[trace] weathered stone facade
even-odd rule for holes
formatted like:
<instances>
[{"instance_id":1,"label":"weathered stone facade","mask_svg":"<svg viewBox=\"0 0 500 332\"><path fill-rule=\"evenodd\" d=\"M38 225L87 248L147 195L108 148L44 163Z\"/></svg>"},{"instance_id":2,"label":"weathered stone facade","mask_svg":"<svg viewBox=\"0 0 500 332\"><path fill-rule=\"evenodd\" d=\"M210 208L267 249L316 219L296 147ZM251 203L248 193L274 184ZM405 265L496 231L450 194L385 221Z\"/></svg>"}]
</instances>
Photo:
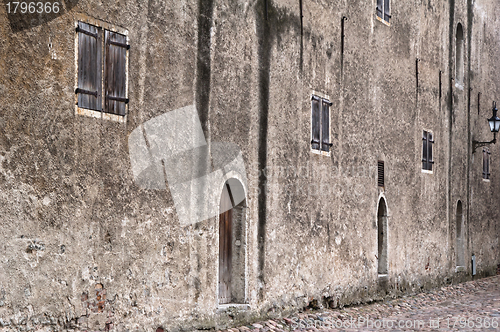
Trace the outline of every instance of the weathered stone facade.
<instances>
[{"instance_id":1,"label":"weathered stone facade","mask_svg":"<svg viewBox=\"0 0 500 332\"><path fill-rule=\"evenodd\" d=\"M217 328L300 309L308 305L340 306L396 295L472 278L471 256L476 255L477 277L495 274L499 258L499 217L500 155L497 145L491 145L491 178L482 179L483 148L472 151L472 141L491 141L486 119L491 116L492 102L500 98L497 57L500 4L495 0L392 1L390 25L376 17L377 0L360 1L283 0L115 1L79 0L67 5L67 11L51 20L25 29L13 29L5 4L0 11L0 331L155 331L159 326L168 331ZM165 113L194 104L209 150L213 141L237 144L246 166L245 204L234 212L246 225L241 229L244 263L237 262L246 299L237 305L218 305L219 216L181 227L170 189L144 189L136 183L131 167L129 137L136 128ZM79 113L75 107L75 25L79 20L126 30L131 47L128 58L128 109L126 117L112 118ZM322 96L332 102L329 112L331 152L320 154L311 150L311 95ZM422 131L433 132L433 172L422 171ZM378 239L385 241L387 273L378 273ZM377 161L384 161L385 187L377 186ZM461 228L463 251L458 258L457 225ZM457 48L456 35L461 26L464 42ZM379 237L377 226L383 224L387 231ZM463 222L456 222L459 203ZM463 74L456 65L463 61Z\"/></svg>"}]
</instances>

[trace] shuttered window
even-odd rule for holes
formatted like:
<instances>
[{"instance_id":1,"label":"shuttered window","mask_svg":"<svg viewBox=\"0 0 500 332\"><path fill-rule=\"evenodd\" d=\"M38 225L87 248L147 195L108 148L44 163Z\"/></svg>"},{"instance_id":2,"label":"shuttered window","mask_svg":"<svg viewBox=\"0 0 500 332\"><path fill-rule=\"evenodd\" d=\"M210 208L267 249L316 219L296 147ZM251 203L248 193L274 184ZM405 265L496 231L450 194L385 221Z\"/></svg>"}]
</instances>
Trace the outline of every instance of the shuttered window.
<instances>
[{"instance_id":1,"label":"shuttered window","mask_svg":"<svg viewBox=\"0 0 500 332\"><path fill-rule=\"evenodd\" d=\"M377 4L376 11L377 16L384 20L384 21L389 22L391 17L390 12L390 0L377 0Z\"/></svg>"},{"instance_id":2,"label":"shuttered window","mask_svg":"<svg viewBox=\"0 0 500 332\"><path fill-rule=\"evenodd\" d=\"M93 110L124 116L126 114L127 94L127 53L130 47L127 43L127 36L120 34L81 22L79 22L77 30L78 34L78 87L76 91L78 95L78 107ZM102 90L104 86L104 98L102 98Z\"/></svg>"},{"instance_id":3,"label":"shuttered window","mask_svg":"<svg viewBox=\"0 0 500 332\"><path fill-rule=\"evenodd\" d=\"M484 149L483 150L483 179L490 179L490 154L491 154L488 150Z\"/></svg>"},{"instance_id":4,"label":"shuttered window","mask_svg":"<svg viewBox=\"0 0 500 332\"><path fill-rule=\"evenodd\" d=\"M434 143L433 136L432 132L428 131L423 131L422 143L422 169L432 171L432 165L434 164L433 157L433 145Z\"/></svg>"},{"instance_id":5,"label":"shuttered window","mask_svg":"<svg viewBox=\"0 0 500 332\"><path fill-rule=\"evenodd\" d=\"M313 95L311 99L311 109L312 113L311 118L312 136L311 145L312 149L322 151L329 152L332 145L330 142L330 107L332 104L326 99Z\"/></svg>"},{"instance_id":6,"label":"shuttered window","mask_svg":"<svg viewBox=\"0 0 500 332\"><path fill-rule=\"evenodd\" d=\"M78 87L76 91L78 95L78 107L100 111L102 108L102 57L101 53L102 35L102 29L79 21L77 30L78 36Z\"/></svg>"}]
</instances>

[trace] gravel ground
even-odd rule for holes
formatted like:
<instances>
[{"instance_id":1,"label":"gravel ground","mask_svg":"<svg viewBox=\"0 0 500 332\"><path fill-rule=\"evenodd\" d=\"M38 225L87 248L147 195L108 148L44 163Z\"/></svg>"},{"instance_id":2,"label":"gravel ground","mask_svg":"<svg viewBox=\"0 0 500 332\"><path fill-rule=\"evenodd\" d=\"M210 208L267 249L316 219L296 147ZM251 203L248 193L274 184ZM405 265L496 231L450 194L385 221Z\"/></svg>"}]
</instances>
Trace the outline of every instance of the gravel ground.
<instances>
[{"instance_id":1,"label":"gravel ground","mask_svg":"<svg viewBox=\"0 0 500 332\"><path fill-rule=\"evenodd\" d=\"M343 309L311 311L301 313L282 319L265 321L246 326L224 330L230 332L266 332L331 330L332 331L496 331L500 331L500 276L487 278L445 287L431 291L401 298L367 305L348 307Z\"/></svg>"}]
</instances>

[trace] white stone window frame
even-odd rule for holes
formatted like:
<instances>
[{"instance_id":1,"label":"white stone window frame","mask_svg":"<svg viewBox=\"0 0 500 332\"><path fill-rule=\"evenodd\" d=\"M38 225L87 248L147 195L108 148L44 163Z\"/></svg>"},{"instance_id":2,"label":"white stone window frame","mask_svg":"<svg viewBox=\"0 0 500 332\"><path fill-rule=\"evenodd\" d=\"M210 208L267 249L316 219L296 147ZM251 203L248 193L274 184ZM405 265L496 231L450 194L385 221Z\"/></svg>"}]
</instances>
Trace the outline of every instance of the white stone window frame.
<instances>
[{"instance_id":1,"label":"white stone window frame","mask_svg":"<svg viewBox=\"0 0 500 332\"><path fill-rule=\"evenodd\" d=\"M328 152L324 151L315 149L312 148L312 146L311 142L313 138L313 130L312 121L313 123L312 114L312 105L311 103L310 114L310 137L309 144L310 150L312 153L328 157L330 157L333 146L330 146L330 148ZM314 95L315 96L328 101L331 103L331 100L329 95L314 90L313 89L310 97L309 99L309 103ZM329 140L331 144L332 138L332 121L331 117L332 107L330 107L329 110L329 129L328 127L329 135ZM320 127L320 137L321 135L321 125ZM320 138L320 143L321 141L321 136Z\"/></svg>"},{"instance_id":2,"label":"white stone window frame","mask_svg":"<svg viewBox=\"0 0 500 332\"><path fill-rule=\"evenodd\" d=\"M79 43L78 32L75 31L78 26L78 22L86 23L106 30L125 35L127 40L127 44L130 44L129 35L128 30L112 24L99 20L83 14L76 14L74 18L75 50L75 64L74 79L75 85L73 91L75 91L78 87L78 70L79 48ZM104 106L105 100L103 98L101 111L92 110L84 108L78 107L78 94L75 93L75 115L102 119L126 124L128 115L129 107L128 102L125 106L125 116L104 112ZM128 50L126 53L126 85L125 90L127 99L129 95L128 91L129 87L129 58L130 54ZM101 66L101 77L102 91L104 91L104 66ZM104 37L102 42L104 43Z\"/></svg>"}]
</instances>

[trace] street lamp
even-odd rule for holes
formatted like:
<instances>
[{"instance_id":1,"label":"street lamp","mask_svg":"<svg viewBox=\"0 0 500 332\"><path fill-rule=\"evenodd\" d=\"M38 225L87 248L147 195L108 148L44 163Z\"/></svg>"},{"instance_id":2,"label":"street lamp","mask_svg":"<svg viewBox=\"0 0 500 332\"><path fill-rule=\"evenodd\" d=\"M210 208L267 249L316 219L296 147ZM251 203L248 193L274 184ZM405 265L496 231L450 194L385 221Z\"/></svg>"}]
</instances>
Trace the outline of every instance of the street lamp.
<instances>
[{"instance_id":1,"label":"street lamp","mask_svg":"<svg viewBox=\"0 0 500 332\"><path fill-rule=\"evenodd\" d=\"M492 141L486 142L480 142L473 140L473 154L477 148L480 147L485 146L489 144L495 144L496 142L496 133L499 132L500 126L500 119L497 115L498 110L496 107L496 103L494 100L493 105L493 115L492 117L488 119L488 122L490 127L490 131L494 133L494 137Z\"/></svg>"}]
</instances>

